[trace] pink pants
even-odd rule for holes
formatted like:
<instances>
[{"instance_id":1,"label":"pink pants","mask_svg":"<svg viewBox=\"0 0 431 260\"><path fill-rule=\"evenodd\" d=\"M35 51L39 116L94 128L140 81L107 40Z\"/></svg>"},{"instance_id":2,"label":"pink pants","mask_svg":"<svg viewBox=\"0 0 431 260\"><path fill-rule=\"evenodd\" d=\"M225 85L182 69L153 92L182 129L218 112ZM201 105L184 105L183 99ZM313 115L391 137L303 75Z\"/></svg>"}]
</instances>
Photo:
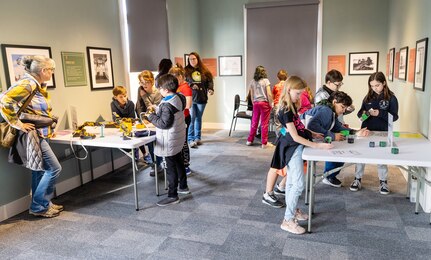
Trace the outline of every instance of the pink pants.
<instances>
[{"instance_id":1,"label":"pink pants","mask_svg":"<svg viewBox=\"0 0 431 260\"><path fill-rule=\"evenodd\" d=\"M256 135L257 129L259 125L259 119L260 117L261 131L261 144L266 145L268 141L268 130L270 117L271 107L268 102L254 102L253 105L253 112L250 132L247 141L252 142L253 142L254 139Z\"/></svg>"}]
</instances>

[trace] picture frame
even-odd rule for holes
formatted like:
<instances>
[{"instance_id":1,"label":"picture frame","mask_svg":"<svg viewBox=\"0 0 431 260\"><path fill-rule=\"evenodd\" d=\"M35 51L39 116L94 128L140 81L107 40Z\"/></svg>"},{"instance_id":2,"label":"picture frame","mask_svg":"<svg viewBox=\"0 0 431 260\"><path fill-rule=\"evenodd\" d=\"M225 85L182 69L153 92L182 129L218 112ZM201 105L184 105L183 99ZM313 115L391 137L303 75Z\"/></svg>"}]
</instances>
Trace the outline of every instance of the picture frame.
<instances>
[{"instance_id":1,"label":"picture frame","mask_svg":"<svg viewBox=\"0 0 431 260\"><path fill-rule=\"evenodd\" d=\"M389 69L388 80L391 81L395 80L394 79L394 72L395 56L395 48L391 48L389 51L389 65L388 63Z\"/></svg>"},{"instance_id":2,"label":"picture frame","mask_svg":"<svg viewBox=\"0 0 431 260\"><path fill-rule=\"evenodd\" d=\"M416 42L416 57L414 75L414 83L413 88L422 91L426 90L425 89L426 69L427 59L427 53L428 37L426 37Z\"/></svg>"},{"instance_id":3,"label":"picture frame","mask_svg":"<svg viewBox=\"0 0 431 260\"><path fill-rule=\"evenodd\" d=\"M89 72L90 76L91 90L97 90L110 89L114 88L114 84L113 67L111 50L110 48L92 47L87 47L87 51Z\"/></svg>"},{"instance_id":4,"label":"picture frame","mask_svg":"<svg viewBox=\"0 0 431 260\"><path fill-rule=\"evenodd\" d=\"M189 54L184 54L184 69L188 64L189 66Z\"/></svg>"},{"instance_id":5,"label":"picture frame","mask_svg":"<svg viewBox=\"0 0 431 260\"><path fill-rule=\"evenodd\" d=\"M242 76L242 56L240 55L232 55L230 56L218 56L218 66L219 76Z\"/></svg>"},{"instance_id":6,"label":"picture frame","mask_svg":"<svg viewBox=\"0 0 431 260\"><path fill-rule=\"evenodd\" d=\"M349 75L370 75L373 73L378 71L379 54L380 53L376 51L374 52L353 52L349 53Z\"/></svg>"},{"instance_id":7,"label":"picture frame","mask_svg":"<svg viewBox=\"0 0 431 260\"><path fill-rule=\"evenodd\" d=\"M64 77L65 87L78 86L86 86L87 84L86 66L85 61L85 54L82 52L61 52L63 72Z\"/></svg>"},{"instance_id":8,"label":"picture frame","mask_svg":"<svg viewBox=\"0 0 431 260\"><path fill-rule=\"evenodd\" d=\"M399 71L398 75L398 79L406 81L407 77L407 72L408 50L408 46L406 46L400 49L400 57L398 71Z\"/></svg>"},{"instance_id":9,"label":"picture frame","mask_svg":"<svg viewBox=\"0 0 431 260\"><path fill-rule=\"evenodd\" d=\"M39 55L47 57L52 58L51 48L46 46L17 45L7 44L2 44L1 46L4 65L6 78L7 88L11 86L19 80L24 76L25 70L24 65L20 64L22 57L27 56L32 56ZM55 88L55 76L53 73L51 80L47 82L47 88Z\"/></svg>"}]
</instances>

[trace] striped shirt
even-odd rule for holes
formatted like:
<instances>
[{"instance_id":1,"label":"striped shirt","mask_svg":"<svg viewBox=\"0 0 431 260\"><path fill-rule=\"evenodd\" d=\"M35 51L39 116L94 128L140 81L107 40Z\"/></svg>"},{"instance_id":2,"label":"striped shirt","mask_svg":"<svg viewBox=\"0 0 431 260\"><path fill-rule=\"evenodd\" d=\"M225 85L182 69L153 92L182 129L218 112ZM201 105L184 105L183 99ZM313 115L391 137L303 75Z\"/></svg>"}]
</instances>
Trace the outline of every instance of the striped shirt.
<instances>
[{"instance_id":1,"label":"striped shirt","mask_svg":"<svg viewBox=\"0 0 431 260\"><path fill-rule=\"evenodd\" d=\"M0 112L3 118L13 127L19 130L22 129L23 123L18 119L17 113L20 107L22 106L33 91L37 91L31 101L23 112L50 117L52 117L51 111L52 111L50 96L45 85L41 86L37 80L29 74L25 74L24 77L13 85L0 96ZM50 126L37 129L40 137L49 138L53 135L53 130ZM40 90L36 90L38 86Z\"/></svg>"}]
</instances>

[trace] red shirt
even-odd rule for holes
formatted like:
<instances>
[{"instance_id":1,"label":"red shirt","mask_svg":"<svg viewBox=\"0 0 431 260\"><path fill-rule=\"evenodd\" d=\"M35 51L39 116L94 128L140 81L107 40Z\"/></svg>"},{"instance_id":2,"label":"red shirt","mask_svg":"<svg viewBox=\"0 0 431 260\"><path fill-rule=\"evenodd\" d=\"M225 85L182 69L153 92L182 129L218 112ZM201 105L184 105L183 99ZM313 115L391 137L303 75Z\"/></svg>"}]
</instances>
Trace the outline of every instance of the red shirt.
<instances>
[{"instance_id":1,"label":"red shirt","mask_svg":"<svg viewBox=\"0 0 431 260\"><path fill-rule=\"evenodd\" d=\"M279 102L279 99L281 95L284 88L284 81L281 81L273 87L273 96L274 106L277 106Z\"/></svg>"},{"instance_id":2,"label":"red shirt","mask_svg":"<svg viewBox=\"0 0 431 260\"><path fill-rule=\"evenodd\" d=\"M181 84L180 84L177 90L177 93L181 93L182 94L186 97L192 97L192 90L186 81L185 81ZM185 109L184 112L185 117L188 117L190 114L189 109Z\"/></svg>"}]
</instances>

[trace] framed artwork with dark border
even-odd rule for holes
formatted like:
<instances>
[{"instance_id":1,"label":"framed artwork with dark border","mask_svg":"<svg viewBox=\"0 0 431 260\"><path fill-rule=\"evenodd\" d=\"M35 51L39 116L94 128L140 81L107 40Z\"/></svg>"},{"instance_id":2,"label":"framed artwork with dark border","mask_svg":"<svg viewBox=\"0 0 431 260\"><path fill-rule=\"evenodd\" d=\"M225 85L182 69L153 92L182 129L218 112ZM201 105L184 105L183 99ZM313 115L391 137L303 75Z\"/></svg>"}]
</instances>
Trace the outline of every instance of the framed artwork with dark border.
<instances>
[{"instance_id":1,"label":"framed artwork with dark border","mask_svg":"<svg viewBox=\"0 0 431 260\"><path fill-rule=\"evenodd\" d=\"M425 85L426 72L427 54L428 36L427 38L426 38L416 41L416 59L415 63L414 80L414 89L424 91Z\"/></svg>"},{"instance_id":2,"label":"framed artwork with dark border","mask_svg":"<svg viewBox=\"0 0 431 260\"><path fill-rule=\"evenodd\" d=\"M1 44L4 65L6 77L7 87L8 88L23 77L26 71L23 64L21 64L21 61L24 56L34 56L39 55L47 57L52 58L51 49L50 47L40 46L21 45L17 45ZM47 88L55 88L55 78L53 73L51 80L47 82Z\"/></svg>"},{"instance_id":3,"label":"framed artwork with dark border","mask_svg":"<svg viewBox=\"0 0 431 260\"><path fill-rule=\"evenodd\" d=\"M349 53L349 75L370 75L373 73L378 71L378 66L379 52L353 52Z\"/></svg>"},{"instance_id":4,"label":"framed artwork with dark border","mask_svg":"<svg viewBox=\"0 0 431 260\"><path fill-rule=\"evenodd\" d=\"M184 54L184 66L185 68L188 64L189 66L189 54Z\"/></svg>"},{"instance_id":5,"label":"framed artwork with dark border","mask_svg":"<svg viewBox=\"0 0 431 260\"><path fill-rule=\"evenodd\" d=\"M407 77L407 72L408 50L408 46L406 46L400 49L400 58L398 71L399 71L398 75L398 79L406 81Z\"/></svg>"},{"instance_id":6,"label":"framed artwork with dark border","mask_svg":"<svg viewBox=\"0 0 431 260\"><path fill-rule=\"evenodd\" d=\"M395 48L391 48L389 51L389 65L388 63L389 69L388 80L391 81L393 81L394 77L394 69L395 53Z\"/></svg>"},{"instance_id":7,"label":"framed artwork with dark border","mask_svg":"<svg viewBox=\"0 0 431 260\"><path fill-rule=\"evenodd\" d=\"M95 90L110 89L114 88L114 84L113 69L111 49L109 48L91 47L87 47L88 62L91 86L91 90Z\"/></svg>"},{"instance_id":8,"label":"framed artwork with dark border","mask_svg":"<svg viewBox=\"0 0 431 260\"><path fill-rule=\"evenodd\" d=\"M233 55L229 56L218 56L219 76L242 76L242 56L240 55Z\"/></svg>"}]
</instances>

